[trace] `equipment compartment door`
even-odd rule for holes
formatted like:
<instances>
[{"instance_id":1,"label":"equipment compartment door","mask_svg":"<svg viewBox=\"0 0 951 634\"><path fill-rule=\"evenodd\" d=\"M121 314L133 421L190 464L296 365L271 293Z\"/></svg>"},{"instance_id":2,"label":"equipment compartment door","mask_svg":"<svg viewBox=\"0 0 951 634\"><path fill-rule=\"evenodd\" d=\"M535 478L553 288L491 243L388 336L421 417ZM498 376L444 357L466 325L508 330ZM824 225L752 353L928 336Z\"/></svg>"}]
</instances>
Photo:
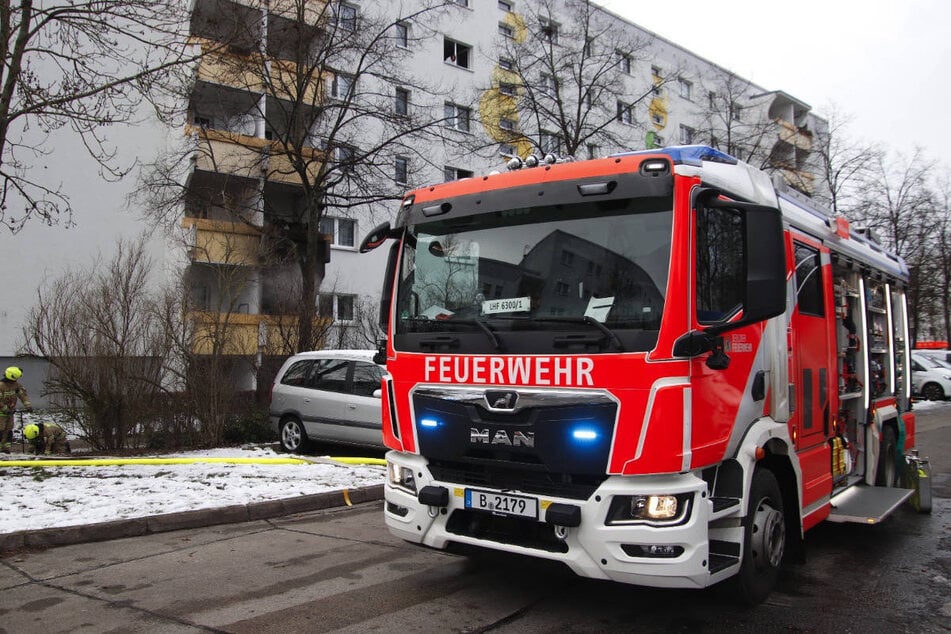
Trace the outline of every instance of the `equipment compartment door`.
<instances>
[{"instance_id":1,"label":"equipment compartment door","mask_svg":"<svg viewBox=\"0 0 951 634\"><path fill-rule=\"evenodd\" d=\"M828 250L823 251L819 245L803 239L794 240L796 303L791 324L793 351L791 362L791 377L795 387L796 414L794 418L798 434L797 449L806 449L825 442L830 433L831 418L833 414L831 398L834 384L834 354L830 323L832 312L829 294L831 287L831 268Z\"/></svg>"}]
</instances>

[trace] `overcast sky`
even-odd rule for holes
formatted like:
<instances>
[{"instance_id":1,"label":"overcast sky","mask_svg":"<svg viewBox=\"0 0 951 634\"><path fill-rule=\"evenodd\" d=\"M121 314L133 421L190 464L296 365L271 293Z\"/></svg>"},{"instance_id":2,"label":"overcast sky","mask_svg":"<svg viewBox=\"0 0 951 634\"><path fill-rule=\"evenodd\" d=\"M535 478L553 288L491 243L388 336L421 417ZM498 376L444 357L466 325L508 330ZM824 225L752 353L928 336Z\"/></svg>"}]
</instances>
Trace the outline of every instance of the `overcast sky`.
<instances>
[{"instance_id":1,"label":"overcast sky","mask_svg":"<svg viewBox=\"0 0 951 634\"><path fill-rule=\"evenodd\" d=\"M939 160L946 171L951 171L951 125L947 124L951 108L951 3L946 0L867 1L847 0L799 0L787 4L747 0L679 0L675 3L647 3L630 0L595 0L598 4L659 35L770 90L781 90L809 104L822 116L831 102L852 116L851 136L883 142L890 148L908 154L918 145L929 157Z\"/></svg>"}]
</instances>

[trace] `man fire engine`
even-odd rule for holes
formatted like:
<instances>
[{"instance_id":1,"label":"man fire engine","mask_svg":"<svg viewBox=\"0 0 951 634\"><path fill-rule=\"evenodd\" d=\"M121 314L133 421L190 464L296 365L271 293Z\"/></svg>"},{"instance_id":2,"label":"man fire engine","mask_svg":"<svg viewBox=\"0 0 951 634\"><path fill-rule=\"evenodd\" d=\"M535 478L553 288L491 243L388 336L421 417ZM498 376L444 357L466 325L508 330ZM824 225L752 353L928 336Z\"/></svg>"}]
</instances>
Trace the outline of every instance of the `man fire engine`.
<instances>
[{"instance_id":1,"label":"man fire engine","mask_svg":"<svg viewBox=\"0 0 951 634\"><path fill-rule=\"evenodd\" d=\"M441 549L453 542L559 560L581 575L649 586L700 588L731 578L746 601L759 602L772 591L783 556L800 548L804 532L823 521L876 523L914 492L897 486L905 473L928 474L913 452L915 428L910 399L906 264L871 237L772 183L766 174L710 147L686 146L580 162L541 161L541 165L418 189L405 197L394 226L380 225L362 243L365 252L393 238L380 313L388 332L379 356L389 371L383 382L383 436L388 448L385 523L400 538ZM927 511L931 500L923 486L918 504Z\"/></svg>"}]
</instances>

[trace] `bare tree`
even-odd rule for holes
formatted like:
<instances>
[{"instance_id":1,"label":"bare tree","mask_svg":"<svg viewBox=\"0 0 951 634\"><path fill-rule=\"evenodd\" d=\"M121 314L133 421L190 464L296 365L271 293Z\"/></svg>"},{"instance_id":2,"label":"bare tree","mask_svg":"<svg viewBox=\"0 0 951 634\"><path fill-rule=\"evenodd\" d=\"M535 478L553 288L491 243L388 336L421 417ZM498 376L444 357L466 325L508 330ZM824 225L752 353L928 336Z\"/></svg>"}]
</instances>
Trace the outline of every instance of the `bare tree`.
<instances>
[{"instance_id":1,"label":"bare tree","mask_svg":"<svg viewBox=\"0 0 951 634\"><path fill-rule=\"evenodd\" d=\"M316 298L331 251L321 222L327 217L346 218L371 210L379 202L400 199L403 190L394 186L393 169L398 157L421 164L430 160L418 148L430 146L422 137L443 137L442 104L426 104L425 99L439 92L407 68L405 46L409 37L422 39L431 34L425 24L444 3L440 0L422 0L409 12L385 2L361 7L359 13L349 4L288 0L280 5L284 20L274 19L266 38L256 31L260 22L241 15L222 20L219 14L193 16L193 27L213 41L229 41L228 53L213 58L219 79L236 88L230 101L221 102L217 91L202 91L201 80L191 92L188 115L192 126L190 158L203 169L221 174L235 169L235 153L242 155L241 173L252 179L263 174L263 188L254 195L232 197L222 205L236 218L260 228L265 245L297 268L293 282L300 285L295 307L297 332L293 345L296 350L314 349L319 343L321 328L316 313ZM182 194L222 199L220 180L203 190L183 175L190 166L180 155L154 167L143 190L160 220L179 213Z\"/></svg>"},{"instance_id":2,"label":"bare tree","mask_svg":"<svg viewBox=\"0 0 951 634\"><path fill-rule=\"evenodd\" d=\"M188 60L183 43L187 24L185 4L174 0L124 0L120 2L103 2L96 0L57 0L38 2L23 0L15 4L5 1L0 9L0 45L4 62L0 74L0 223L15 232L32 218L51 224L65 217L71 223L72 209L68 192L34 166L56 148L47 144L53 131L70 127L80 138L89 156L99 163L105 176L120 178L132 167L121 163L105 132L108 127L133 120L143 97L160 100L159 92L170 72ZM13 210L10 205L23 203L23 209Z\"/></svg>"},{"instance_id":3,"label":"bare tree","mask_svg":"<svg viewBox=\"0 0 951 634\"><path fill-rule=\"evenodd\" d=\"M141 442L139 421L148 417L159 389L161 360L166 356L161 326L152 313L148 277L153 266L145 254L144 239L118 244L114 258L107 264L97 263L89 269L68 272L38 290L37 302L31 311L23 331L26 352L44 357L52 368L46 388L54 403L62 407L75 419L87 440L98 449L120 449Z\"/></svg>"},{"instance_id":4,"label":"bare tree","mask_svg":"<svg viewBox=\"0 0 951 634\"><path fill-rule=\"evenodd\" d=\"M848 216L861 199L862 183L869 178L871 167L876 164L882 153L882 149L875 145L862 142L850 136L848 128L851 118L833 104L828 109L826 117L827 127L816 134L814 138L813 149L816 164L819 169L820 186L816 188L814 197L823 202L835 213Z\"/></svg>"},{"instance_id":5,"label":"bare tree","mask_svg":"<svg viewBox=\"0 0 951 634\"><path fill-rule=\"evenodd\" d=\"M762 169L771 167L778 162L773 153L781 123L769 115L768 108L773 93L764 93L754 84L728 71L720 71L700 81L700 93L693 99L697 105L695 114L701 123L694 133L698 141L703 141L737 158Z\"/></svg>"},{"instance_id":6,"label":"bare tree","mask_svg":"<svg viewBox=\"0 0 951 634\"><path fill-rule=\"evenodd\" d=\"M531 6L535 11L526 18L513 18L502 38L502 60L493 85L482 98L493 100L494 107L482 109L495 112L500 120L486 124L489 135L497 141L518 146L533 145L544 151L586 158L600 150L613 151L631 146L632 131L644 133L647 107L653 96L678 73L672 72L666 78L641 76L643 63L649 58L649 36L633 37L599 7L588 0L541 0ZM560 23L559 16L568 16Z\"/></svg>"}]
</instances>

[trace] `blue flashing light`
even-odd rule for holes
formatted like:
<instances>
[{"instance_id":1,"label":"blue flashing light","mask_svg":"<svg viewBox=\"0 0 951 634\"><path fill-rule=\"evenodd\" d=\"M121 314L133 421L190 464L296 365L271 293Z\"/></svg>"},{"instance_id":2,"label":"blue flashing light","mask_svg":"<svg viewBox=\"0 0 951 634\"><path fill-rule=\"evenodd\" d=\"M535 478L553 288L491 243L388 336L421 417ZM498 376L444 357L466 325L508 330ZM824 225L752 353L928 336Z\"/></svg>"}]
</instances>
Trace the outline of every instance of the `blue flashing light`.
<instances>
[{"instance_id":1,"label":"blue flashing light","mask_svg":"<svg viewBox=\"0 0 951 634\"><path fill-rule=\"evenodd\" d=\"M439 426L439 421L435 419L431 418L424 418L419 421L420 426L427 428L435 428Z\"/></svg>"},{"instance_id":2,"label":"blue flashing light","mask_svg":"<svg viewBox=\"0 0 951 634\"><path fill-rule=\"evenodd\" d=\"M702 145L687 145L685 146L674 146L649 150L626 152L615 154L614 157L660 154L669 156L675 164L681 164L699 166L705 161L736 165L739 161L734 157L710 146Z\"/></svg>"},{"instance_id":3,"label":"blue flashing light","mask_svg":"<svg viewBox=\"0 0 951 634\"><path fill-rule=\"evenodd\" d=\"M575 428L571 434L573 439L579 441L588 442L598 440L599 435L597 430L589 428Z\"/></svg>"}]
</instances>

